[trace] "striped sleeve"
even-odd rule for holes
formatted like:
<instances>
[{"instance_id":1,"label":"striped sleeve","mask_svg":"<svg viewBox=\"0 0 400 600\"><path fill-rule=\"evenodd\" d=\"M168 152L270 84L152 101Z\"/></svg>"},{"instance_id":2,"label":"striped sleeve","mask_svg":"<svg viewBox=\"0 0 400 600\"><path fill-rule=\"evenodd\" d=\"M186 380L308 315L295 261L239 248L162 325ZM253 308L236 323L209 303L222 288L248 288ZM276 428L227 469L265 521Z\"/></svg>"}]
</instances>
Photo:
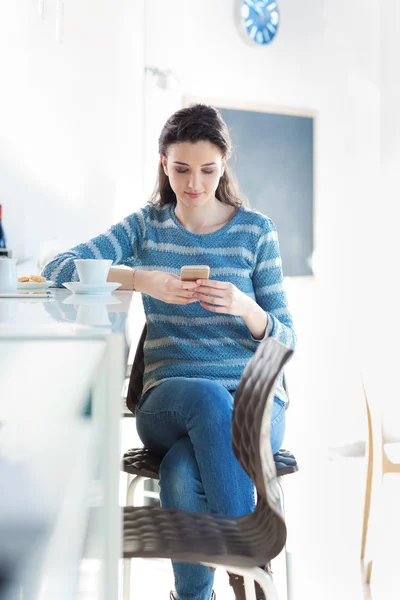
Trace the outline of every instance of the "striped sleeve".
<instances>
[{"instance_id":1,"label":"striped sleeve","mask_svg":"<svg viewBox=\"0 0 400 600\"><path fill-rule=\"evenodd\" d=\"M265 337L272 336L290 349L294 349L296 344L296 336L294 331L292 317L288 307L287 296L284 287L282 264L277 231L272 221L268 219L268 224L264 233L260 236L257 247L257 259L253 274L253 284L257 303L267 312L268 322Z\"/></svg>"},{"instance_id":2,"label":"striped sleeve","mask_svg":"<svg viewBox=\"0 0 400 600\"><path fill-rule=\"evenodd\" d=\"M129 216L120 222L114 225L106 232L84 243L79 244L70 250L59 254L44 267L42 275L55 283L56 287L61 287L64 282L77 281L78 277L74 263L74 259L108 259L113 261L113 265L132 265L132 258L137 252L142 243L145 226L143 213L140 211Z\"/></svg>"}]
</instances>

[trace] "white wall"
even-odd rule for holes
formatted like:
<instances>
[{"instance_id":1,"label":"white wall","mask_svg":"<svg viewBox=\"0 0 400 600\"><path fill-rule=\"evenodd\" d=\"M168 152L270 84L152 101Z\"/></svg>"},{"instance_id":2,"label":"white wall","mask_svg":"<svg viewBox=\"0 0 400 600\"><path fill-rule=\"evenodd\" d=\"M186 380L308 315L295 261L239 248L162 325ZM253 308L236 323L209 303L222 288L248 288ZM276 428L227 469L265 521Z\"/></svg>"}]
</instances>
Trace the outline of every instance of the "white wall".
<instances>
[{"instance_id":1,"label":"white wall","mask_svg":"<svg viewBox=\"0 0 400 600\"><path fill-rule=\"evenodd\" d=\"M142 204L142 103L143 43L142 2L126 0L68 0L65 5L64 43L56 44L55 33L56 0L46 0L45 19L39 18L36 0L14 0L0 4L0 59L1 63L0 128L0 201L4 206L4 220L10 244L18 258L37 256L40 242L56 236L60 243L70 244L81 241L104 230L113 222Z\"/></svg>"},{"instance_id":2,"label":"white wall","mask_svg":"<svg viewBox=\"0 0 400 600\"><path fill-rule=\"evenodd\" d=\"M400 205L400 69L399 61L400 53L400 4L395 0L386 0L382 2L381 25L381 46L382 50L381 91L381 184L375 207L374 218L375 230L381 231L382 247L373 247L375 271L380 274L379 281L381 285L374 286L374 304L390 325L384 327L385 334L397 345L400 333L400 327L397 315L400 304L400 297L398 281L400 252L399 233Z\"/></svg>"},{"instance_id":3,"label":"white wall","mask_svg":"<svg viewBox=\"0 0 400 600\"><path fill-rule=\"evenodd\" d=\"M378 11L373 12L377 20L373 31L378 43L377 52L380 64L379 77L380 107L378 137L375 132L368 144L373 152L379 149L379 160L367 164L377 178L377 184L371 191L369 202L365 202L364 196L360 196L358 205L360 218L357 230L357 250L360 257L357 276L360 283L356 297L356 308L365 344L361 349L369 354L376 353L379 358L384 358L386 352L398 352L398 342L400 335L400 323L398 316L400 301L398 278L400 253L399 232L400 204L400 60L400 3L396 0L382 0ZM372 178L366 167L364 174L366 182Z\"/></svg>"},{"instance_id":4,"label":"white wall","mask_svg":"<svg viewBox=\"0 0 400 600\"><path fill-rule=\"evenodd\" d=\"M236 102L314 110L316 114L316 219L315 223L316 245L323 270L319 274L351 279L353 271L352 261L357 253L354 235L362 217L363 206L374 201L372 190L374 176L379 162L379 33L375 36L366 34L375 30L379 4L378 0L353 0L344 7L335 0L314 1L280 0L281 22L279 33L273 43L264 49L253 48L243 42L236 29L232 0L189 2L185 0L155 0L148 4L147 65L174 70L181 83L181 94L197 97L201 100ZM158 100L153 97L152 112L160 115L156 123L152 113L152 125L147 136L149 149L151 136L156 151L155 130L161 126L166 114L164 105L169 93L158 91Z\"/></svg>"}]
</instances>

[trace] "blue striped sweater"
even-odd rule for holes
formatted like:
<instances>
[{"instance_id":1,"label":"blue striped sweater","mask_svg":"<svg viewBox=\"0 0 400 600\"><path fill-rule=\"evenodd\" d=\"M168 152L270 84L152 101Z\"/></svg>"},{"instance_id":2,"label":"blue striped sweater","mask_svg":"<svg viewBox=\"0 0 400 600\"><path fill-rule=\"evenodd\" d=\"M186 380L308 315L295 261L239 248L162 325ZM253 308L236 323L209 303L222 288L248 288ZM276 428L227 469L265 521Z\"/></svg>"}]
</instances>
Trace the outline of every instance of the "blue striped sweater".
<instances>
[{"instance_id":1,"label":"blue striped sweater","mask_svg":"<svg viewBox=\"0 0 400 600\"><path fill-rule=\"evenodd\" d=\"M105 233L58 255L44 267L43 274L59 287L65 282L78 280L73 260L77 258L95 258L112 259L114 265L121 265L148 270L161 270L179 275L181 266L188 264L206 264L210 266L210 279L229 281L256 301L268 314L267 336L272 336L293 350L295 343L295 336L283 284L282 266L276 229L270 218L242 206L225 227L208 234L195 234L185 229L176 218L173 205L161 207L148 205L114 225ZM145 357L144 392L166 379L173 377L205 378L217 381L229 390L236 389L245 366L260 342L254 339L241 317L208 312L197 303L186 305L168 304L143 294L142 298L149 332L144 347ZM283 402L287 400L282 384L282 373L275 393Z\"/></svg>"}]
</instances>

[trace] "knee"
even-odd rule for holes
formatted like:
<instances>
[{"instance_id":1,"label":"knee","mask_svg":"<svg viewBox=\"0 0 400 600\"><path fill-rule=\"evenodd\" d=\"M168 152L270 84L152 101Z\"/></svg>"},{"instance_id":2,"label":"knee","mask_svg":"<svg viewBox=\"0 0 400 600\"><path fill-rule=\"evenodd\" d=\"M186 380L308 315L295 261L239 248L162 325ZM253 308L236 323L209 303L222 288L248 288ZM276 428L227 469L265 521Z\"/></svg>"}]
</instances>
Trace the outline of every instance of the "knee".
<instances>
[{"instance_id":1,"label":"knee","mask_svg":"<svg viewBox=\"0 0 400 600\"><path fill-rule=\"evenodd\" d=\"M194 380L193 384L197 387L193 391L191 406L194 415L197 419L204 420L209 424L216 426L223 425L227 422L230 427L232 417L233 407L233 399L229 391L216 381L208 380Z\"/></svg>"}]
</instances>

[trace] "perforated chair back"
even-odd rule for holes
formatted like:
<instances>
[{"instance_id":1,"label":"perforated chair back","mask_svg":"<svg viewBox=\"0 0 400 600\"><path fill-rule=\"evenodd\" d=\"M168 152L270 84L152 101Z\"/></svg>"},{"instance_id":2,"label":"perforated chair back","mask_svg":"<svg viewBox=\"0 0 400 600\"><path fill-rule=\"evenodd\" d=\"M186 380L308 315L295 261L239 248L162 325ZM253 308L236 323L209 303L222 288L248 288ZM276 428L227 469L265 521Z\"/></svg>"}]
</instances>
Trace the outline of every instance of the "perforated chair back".
<instances>
[{"instance_id":1,"label":"perforated chair back","mask_svg":"<svg viewBox=\"0 0 400 600\"><path fill-rule=\"evenodd\" d=\"M234 407L232 421L232 440L233 450L238 460L255 484L259 496L266 499L267 495L266 486L276 479L276 468L270 445L271 415L274 397L276 378L293 352L271 337L260 343L257 350L246 366L235 394Z\"/></svg>"}]
</instances>

